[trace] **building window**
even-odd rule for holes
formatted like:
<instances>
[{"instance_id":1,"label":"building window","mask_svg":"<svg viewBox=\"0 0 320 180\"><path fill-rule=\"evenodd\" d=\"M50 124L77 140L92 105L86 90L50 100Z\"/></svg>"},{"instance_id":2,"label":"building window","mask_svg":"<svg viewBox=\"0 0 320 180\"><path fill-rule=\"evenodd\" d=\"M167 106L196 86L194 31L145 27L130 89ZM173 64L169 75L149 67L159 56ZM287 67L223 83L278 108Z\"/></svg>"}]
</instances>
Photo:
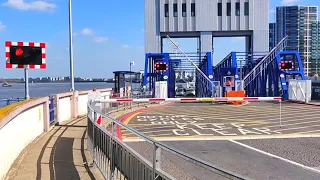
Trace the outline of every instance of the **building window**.
<instances>
[{"instance_id":1,"label":"building window","mask_svg":"<svg viewBox=\"0 0 320 180\"><path fill-rule=\"evenodd\" d=\"M194 17L195 15L195 3L191 3L191 16Z\"/></svg>"},{"instance_id":2,"label":"building window","mask_svg":"<svg viewBox=\"0 0 320 180\"><path fill-rule=\"evenodd\" d=\"M231 3L227 3L227 16L231 16Z\"/></svg>"},{"instance_id":3,"label":"building window","mask_svg":"<svg viewBox=\"0 0 320 180\"><path fill-rule=\"evenodd\" d=\"M169 17L169 5L168 4L164 4L165 17Z\"/></svg>"},{"instance_id":4,"label":"building window","mask_svg":"<svg viewBox=\"0 0 320 180\"><path fill-rule=\"evenodd\" d=\"M182 6L182 16L185 17L186 17L186 3L183 3Z\"/></svg>"},{"instance_id":5,"label":"building window","mask_svg":"<svg viewBox=\"0 0 320 180\"><path fill-rule=\"evenodd\" d=\"M235 14L236 16L240 16L240 4L238 1L236 4Z\"/></svg>"},{"instance_id":6,"label":"building window","mask_svg":"<svg viewBox=\"0 0 320 180\"><path fill-rule=\"evenodd\" d=\"M244 14L245 16L249 16L249 2L245 2L244 5Z\"/></svg>"},{"instance_id":7,"label":"building window","mask_svg":"<svg viewBox=\"0 0 320 180\"><path fill-rule=\"evenodd\" d=\"M173 16L176 17L178 16L177 5L178 4L173 4Z\"/></svg>"},{"instance_id":8,"label":"building window","mask_svg":"<svg viewBox=\"0 0 320 180\"><path fill-rule=\"evenodd\" d=\"M218 3L218 16L222 16L222 3Z\"/></svg>"}]
</instances>

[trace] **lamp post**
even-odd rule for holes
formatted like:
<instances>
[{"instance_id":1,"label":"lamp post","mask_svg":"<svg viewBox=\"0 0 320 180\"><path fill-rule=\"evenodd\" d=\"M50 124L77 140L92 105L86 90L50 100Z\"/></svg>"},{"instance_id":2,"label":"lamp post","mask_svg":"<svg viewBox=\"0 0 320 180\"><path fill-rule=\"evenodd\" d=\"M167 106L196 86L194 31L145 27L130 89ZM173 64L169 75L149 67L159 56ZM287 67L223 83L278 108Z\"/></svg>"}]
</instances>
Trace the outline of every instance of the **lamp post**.
<instances>
[{"instance_id":1,"label":"lamp post","mask_svg":"<svg viewBox=\"0 0 320 180\"><path fill-rule=\"evenodd\" d=\"M132 66L134 65L134 61L130 62L130 79L131 93L133 88L132 85L132 73L131 75Z\"/></svg>"},{"instance_id":2,"label":"lamp post","mask_svg":"<svg viewBox=\"0 0 320 180\"><path fill-rule=\"evenodd\" d=\"M74 68L73 51L73 40L72 23L72 0L69 0L69 50L70 66L70 91L74 91L75 90L74 85Z\"/></svg>"}]
</instances>

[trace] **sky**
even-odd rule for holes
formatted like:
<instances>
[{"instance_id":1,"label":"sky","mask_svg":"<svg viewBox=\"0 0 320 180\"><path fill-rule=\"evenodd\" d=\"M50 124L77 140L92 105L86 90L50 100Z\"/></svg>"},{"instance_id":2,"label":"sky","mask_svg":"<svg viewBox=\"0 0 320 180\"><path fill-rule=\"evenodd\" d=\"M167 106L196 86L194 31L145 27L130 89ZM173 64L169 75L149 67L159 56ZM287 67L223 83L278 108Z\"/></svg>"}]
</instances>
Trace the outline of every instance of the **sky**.
<instances>
[{"instance_id":1,"label":"sky","mask_svg":"<svg viewBox=\"0 0 320 180\"><path fill-rule=\"evenodd\" d=\"M144 0L116 0L112 1L100 0L82 0L72 2L74 58L74 73L76 77L104 78L113 76L112 72L118 70L129 70L130 62L134 61L135 65L131 67L133 71L143 70L144 60ZM68 48L69 46L68 31L68 0L0 0L0 45L3 41L3 59L3 63L0 63L0 78L23 78L23 69L5 69L4 42L8 41L41 42L46 42L47 62L47 70L36 69L29 72L30 77L60 77L69 76L69 69L70 65ZM214 58L215 64L232 51L244 52L245 43L244 38L214 38L214 45L215 51ZM274 10L276 6L285 5L311 5L320 6L320 0L270 0L270 22L274 22ZM196 52L197 39L174 39L185 52ZM167 41L164 45L164 51L171 51L171 46Z\"/></svg>"}]
</instances>

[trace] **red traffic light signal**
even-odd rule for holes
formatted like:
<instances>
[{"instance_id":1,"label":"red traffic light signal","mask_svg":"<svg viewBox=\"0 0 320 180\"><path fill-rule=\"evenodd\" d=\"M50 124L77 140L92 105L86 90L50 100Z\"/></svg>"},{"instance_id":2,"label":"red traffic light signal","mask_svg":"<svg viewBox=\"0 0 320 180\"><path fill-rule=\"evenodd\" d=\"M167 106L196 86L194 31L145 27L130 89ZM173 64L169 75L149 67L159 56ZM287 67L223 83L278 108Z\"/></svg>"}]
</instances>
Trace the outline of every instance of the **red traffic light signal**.
<instances>
[{"instance_id":1,"label":"red traffic light signal","mask_svg":"<svg viewBox=\"0 0 320 180\"><path fill-rule=\"evenodd\" d=\"M21 56L23 54L23 50L21 48L17 48L15 52L16 57L17 56Z\"/></svg>"}]
</instances>

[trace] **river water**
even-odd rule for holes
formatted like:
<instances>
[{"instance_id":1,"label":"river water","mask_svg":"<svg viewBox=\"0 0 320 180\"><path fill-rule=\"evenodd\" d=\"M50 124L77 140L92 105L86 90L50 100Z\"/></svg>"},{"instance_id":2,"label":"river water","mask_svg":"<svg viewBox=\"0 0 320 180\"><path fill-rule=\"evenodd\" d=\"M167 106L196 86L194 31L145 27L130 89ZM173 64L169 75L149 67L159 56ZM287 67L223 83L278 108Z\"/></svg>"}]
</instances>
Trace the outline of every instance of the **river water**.
<instances>
[{"instance_id":1,"label":"river water","mask_svg":"<svg viewBox=\"0 0 320 180\"><path fill-rule=\"evenodd\" d=\"M40 97L52 95L69 91L70 87L70 83L34 83L29 85L30 98L31 97ZM21 97L23 98L25 94L24 89L24 83L15 83L10 87L4 87L0 86L0 101L1 99L14 98ZM90 90L93 88L101 89L106 88L113 88L115 84L111 83L105 83L101 82L103 83L75 83L75 89L80 91L81 90ZM0 102L0 107L5 106L7 102Z\"/></svg>"}]
</instances>

